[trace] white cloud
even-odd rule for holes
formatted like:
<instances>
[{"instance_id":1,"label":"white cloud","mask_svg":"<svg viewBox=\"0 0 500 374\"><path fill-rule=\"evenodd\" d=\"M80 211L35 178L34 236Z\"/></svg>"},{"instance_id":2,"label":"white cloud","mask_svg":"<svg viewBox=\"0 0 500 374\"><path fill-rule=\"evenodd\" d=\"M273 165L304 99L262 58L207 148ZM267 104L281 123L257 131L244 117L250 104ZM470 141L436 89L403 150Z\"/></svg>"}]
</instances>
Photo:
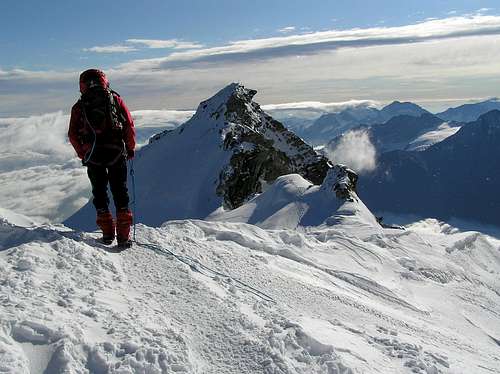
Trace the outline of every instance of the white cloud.
<instances>
[{"instance_id":1,"label":"white cloud","mask_svg":"<svg viewBox=\"0 0 500 374\"><path fill-rule=\"evenodd\" d=\"M483 14L488 12L494 9L490 8L483 8L485 7L478 9L477 12L479 14Z\"/></svg>"},{"instance_id":2,"label":"white cloud","mask_svg":"<svg viewBox=\"0 0 500 374\"><path fill-rule=\"evenodd\" d=\"M136 138L138 146L142 146L148 144L150 137L165 130L172 130L188 120L194 113L194 111L166 110L138 110L132 112L132 114L137 131L136 132Z\"/></svg>"},{"instance_id":3,"label":"white cloud","mask_svg":"<svg viewBox=\"0 0 500 374\"><path fill-rule=\"evenodd\" d=\"M137 44L145 46L148 48L157 49L164 49L168 48L177 49L195 49L204 47L203 45L195 42L180 41L176 39L161 40L151 39L126 39L126 43Z\"/></svg>"},{"instance_id":4,"label":"white cloud","mask_svg":"<svg viewBox=\"0 0 500 374\"><path fill-rule=\"evenodd\" d=\"M381 105L377 101L371 100L351 100L343 102L332 102L328 103L313 101L294 102L278 104L272 104L262 105L262 109L271 111L276 110L299 109L313 110L318 110L328 112L337 112L345 109L351 107L360 106L360 105L377 107Z\"/></svg>"},{"instance_id":5,"label":"white cloud","mask_svg":"<svg viewBox=\"0 0 500 374\"><path fill-rule=\"evenodd\" d=\"M136 48L131 46L115 44L116 45L100 46L96 46L88 48L86 48L82 49L86 52L105 53L126 53L135 51L139 50Z\"/></svg>"},{"instance_id":6,"label":"white cloud","mask_svg":"<svg viewBox=\"0 0 500 374\"><path fill-rule=\"evenodd\" d=\"M276 30L279 32L284 34L289 33L290 33L296 30L296 27L294 26L289 26Z\"/></svg>"},{"instance_id":7,"label":"white cloud","mask_svg":"<svg viewBox=\"0 0 500 374\"><path fill-rule=\"evenodd\" d=\"M21 69L16 69L4 70L0 67L0 81L17 80L49 80L58 82L63 81L67 81L69 77L73 77L76 73L75 72L61 71L55 71L51 70L47 71L37 71Z\"/></svg>"},{"instance_id":8,"label":"white cloud","mask_svg":"<svg viewBox=\"0 0 500 374\"><path fill-rule=\"evenodd\" d=\"M338 163L346 165L357 172L362 172L374 170L376 166L376 152L375 148L371 142L366 131L350 131L343 135L338 144L332 149L325 149L329 158L333 163L338 164Z\"/></svg>"},{"instance_id":9,"label":"white cloud","mask_svg":"<svg viewBox=\"0 0 500 374\"><path fill-rule=\"evenodd\" d=\"M0 206L31 217L40 222L60 222L72 214L87 202L90 195L90 185L86 175L86 169L83 168L67 138L69 115L57 112L23 118L0 118ZM138 143L146 143L149 136L164 129L172 129L187 120L194 112L182 111L157 110L159 111L133 111L132 115L136 123Z\"/></svg>"},{"instance_id":10,"label":"white cloud","mask_svg":"<svg viewBox=\"0 0 500 374\"><path fill-rule=\"evenodd\" d=\"M42 222L62 220L77 209L88 200L89 187L86 181L85 170L81 167L81 163L75 158L73 150L66 138L69 116L59 112L24 118L14 118L0 119L0 126L2 133L0 140L0 206L31 217Z\"/></svg>"},{"instance_id":11,"label":"white cloud","mask_svg":"<svg viewBox=\"0 0 500 374\"><path fill-rule=\"evenodd\" d=\"M214 47L182 52L176 52L162 58L144 60L138 60L123 64L121 68L131 70L171 68L182 66L189 62L194 63L220 62L226 60L232 62L243 61L253 58L258 60L293 55L308 55L341 48L356 47L381 46L391 44L405 44L463 36L467 36L491 34L500 34L500 16L473 15L469 17L452 17L443 19L429 20L411 25L392 27L377 27L361 29L339 30L333 30L286 36L258 39L235 41L223 46Z\"/></svg>"},{"instance_id":12,"label":"white cloud","mask_svg":"<svg viewBox=\"0 0 500 374\"><path fill-rule=\"evenodd\" d=\"M201 48L204 46L198 43L182 41L175 39L162 40L152 39L127 39L124 44L116 44L104 46L96 46L88 48L84 48L83 51L87 52L102 53L125 53L138 51L142 48L159 49L166 49L185 50Z\"/></svg>"},{"instance_id":13,"label":"white cloud","mask_svg":"<svg viewBox=\"0 0 500 374\"><path fill-rule=\"evenodd\" d=\"M500 61L500 16L471 16L429 21L401 27L386 27L322 32L303 35L291 35L274 38L239 41L218 47L176 52L161 58L136 60L111 68L104 68L114 86L134 109L195 108L200 101L208 97L231 81L239 81L259 91L258 101L264 103L297 102L314 100L322 102L343 101L350 98L389 101L396 99L428 103L444 99L498 96ZM77 81L79 72L35 72L0 69L0 98L4 115L54 110L66 108L78 94ZM444 102L440 107L435 109L445 109Z\"/></svg>"}]
</instances>

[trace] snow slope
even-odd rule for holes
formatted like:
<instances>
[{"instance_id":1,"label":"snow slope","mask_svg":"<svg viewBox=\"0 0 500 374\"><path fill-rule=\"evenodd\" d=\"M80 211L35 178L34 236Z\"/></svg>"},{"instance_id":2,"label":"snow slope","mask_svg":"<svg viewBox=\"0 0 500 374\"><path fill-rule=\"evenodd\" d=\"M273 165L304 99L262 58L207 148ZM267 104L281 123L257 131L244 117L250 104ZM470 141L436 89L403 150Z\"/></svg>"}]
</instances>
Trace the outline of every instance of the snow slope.
<instances>
[{"instance_id":1,"label":"snow slope","mask_svg":"<svg viewBox=\"0 0 500 374\"><path fill-rule=\"evenodd\" d=\"M61 226L41 226L29 229L12 225L3 220L0 224L0 372L7 373L307 373L498 373L500 358L500 241L476 232L461 232L432 221L403 230L361 227L347 224L312 226L303 231L286 228L265 229L244 223L189 220L171 221L158 228L137 226L137 246L117 255L95 241L97 234L73 232ZM151 243L172 251L191 266L151 249Z\"/></svg>"},{"instance_id":2,"label":"snow slope","mask_svg":"<svg viewBox=\"0 0 500 374\"><path fill-rule=\"evenodd\" d=\"M345 225L355 226L359 230L366 226L375 231L379 226L374 216L357 196L355 192L351 192L352 199L338 199L334 191L334 187L338 180L335 174L338 167L332 168L321 186L312 184L297 174L293 174L282 176L264 192L237 209L225 211L221 208L206 218L210 220L228 222L241 222L253 224L266 229L304 229L312 226L317 227L330 226L341 223Z\"/></svg>"},{"instance_id":3,"label":"snow slope","mask_svg":"<svg viewBox=\"0 0 500 374\"><path fill-rule=\"evenodd\" d=\"M445 122L440 125L434 130L429 131L421 135L415 139L411 141L405 149L409 151L422 151L437 143L438 143L455 134L461 127L458 123L453 123Z\"/></svg>"}]
</instances>

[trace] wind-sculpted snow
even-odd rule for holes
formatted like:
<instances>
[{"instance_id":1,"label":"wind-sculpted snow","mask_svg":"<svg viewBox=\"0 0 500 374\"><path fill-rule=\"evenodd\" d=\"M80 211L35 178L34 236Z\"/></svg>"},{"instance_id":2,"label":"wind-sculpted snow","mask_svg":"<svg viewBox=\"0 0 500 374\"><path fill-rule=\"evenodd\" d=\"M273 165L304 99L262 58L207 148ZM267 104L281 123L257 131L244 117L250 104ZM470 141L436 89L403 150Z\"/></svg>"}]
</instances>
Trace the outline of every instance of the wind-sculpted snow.
<instances>
[{"instance_id":1,"label":"wind-sculpted snow","mask_svg":"<svg viewBox=\"0 0 500 374\"><path fill-rule=\"evenodd\" d=\"M279 177L266 191L252 199L237 209L231 210L219 209L207 217L208 220L231 222L241 222L253 224L266 229L294 229L319 226L329 226L340 224L357 226L358 228L365 227L376 230L379 226L374 216L357 196L355 191L356 187L357 175L351 170L342 165L338 165L330 169L323 183L319 186L312 184L297 174L292 174Z\"/></svg>"},{"instance_id":2,"label":"wind-sculpted snow","mask_svg":"<svg viewBox=\"0 0 500 374\"><path fill-rule=\"evenodd\" d=\"M96 241L97 233L74 232L62 226L42 226L27 228L10 224L6 219L0 221L0 370L4 373L158 373L312 373L491 373L498 369L500 330L500 240L475 232L462 232L454 228L437 230L427 224L410 226L405 230L384 229L375 225L360 226L360 218L331 226L325 225L294 228L266 229L245 223L190 220L170 221L158 228L137 225L137 242L132 249L116 254ZM196 262L189 266L173 257L151 249L153 244ZM248 287L266 293L271 299L263 299ZM294 195L298 179L289 187L288 194ZM351 219L359 214L350 209Z\"/></svg>"}]
</instances>

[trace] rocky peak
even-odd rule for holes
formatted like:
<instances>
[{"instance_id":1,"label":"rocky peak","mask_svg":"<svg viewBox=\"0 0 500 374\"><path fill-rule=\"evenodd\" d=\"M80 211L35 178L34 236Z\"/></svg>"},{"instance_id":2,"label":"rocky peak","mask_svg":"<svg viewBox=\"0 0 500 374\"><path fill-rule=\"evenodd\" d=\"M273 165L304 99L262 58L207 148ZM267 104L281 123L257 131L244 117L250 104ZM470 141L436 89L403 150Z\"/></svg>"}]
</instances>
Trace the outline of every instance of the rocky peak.
<instances>
[{"instance_id":1,"label":"rocky peak","mask_svg":"<svg viewBox=\"0 0 500 374\"><path fill-rule=\"evenodd\" d=\"M219 130L222 142L220 146L233 153L230 161L220 175L217 193L223 196L226 207L231 208L239 207L249 196L262 191L264 184L271 183L280 175L298 173L315 184L320 184L329 168L328 160L317 153L301 139L263 111L253 99L257 91L249 89L238 83L232 83L220 91L216 95L200 104L195 117L207 120Z\"/></svg>"},{"instance_id":2,"label":"rocky peak","mask_svg":"<svg viewBox=\"0 0 500 374\"><path fill-rule=\"evenodd\" d=\"M352 200L356 199L356 190L358 175L346 166L341 164L338 164L328 170L327 174L321 186L321 190L327 193L335 192L337 199Z\"/></svg>"},{"instance_id":3,"label":"rocky peak","mask_svg":"<svg viewBox=\"0 0 500 374\"><path fill-rule=\"evenodd\" d=\"M200 103L194 117L192 118L200 118L218 121L219 120L223 120L235 123L248 125L251 121L253 116L248 117L254 112L252 98L258 91L247 89L242 85L238 83L231 83L210 98Z\"/></svg>"}]
</instances>

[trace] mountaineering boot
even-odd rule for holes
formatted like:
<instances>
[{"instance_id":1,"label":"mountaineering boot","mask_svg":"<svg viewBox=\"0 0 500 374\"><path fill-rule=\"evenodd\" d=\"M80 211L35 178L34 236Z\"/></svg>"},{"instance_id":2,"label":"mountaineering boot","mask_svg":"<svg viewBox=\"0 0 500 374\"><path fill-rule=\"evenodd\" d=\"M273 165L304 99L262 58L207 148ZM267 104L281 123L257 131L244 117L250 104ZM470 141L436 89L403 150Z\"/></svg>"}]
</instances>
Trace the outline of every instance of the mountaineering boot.
<instances>
[{"instance_id":1,"label":"mountaineering boot","mask_svg":"<svg viewBox=\"0 0 500 374\"><path fill-rule=\"evenodd\" d=\"M115 237L115 226L112 215L108 210L101 209L97 211L96 225L101 229L103 234L102 237L102 242L107 245L111 244Z\"/></svg>"},{"instance_id":2,"label":"mountaineering boot","mask_svg":"<svg viewBox=\"0 0 500 374\"><path fill-rule=\"evenodd\" d=\"M131 248L132 242L129 237L130 233L130 228L132 224L133 220L132 212L127 208L124 208L117 210L117 227L116 225L118 248L122 249Z\"/></svg>"}]
</instances>

